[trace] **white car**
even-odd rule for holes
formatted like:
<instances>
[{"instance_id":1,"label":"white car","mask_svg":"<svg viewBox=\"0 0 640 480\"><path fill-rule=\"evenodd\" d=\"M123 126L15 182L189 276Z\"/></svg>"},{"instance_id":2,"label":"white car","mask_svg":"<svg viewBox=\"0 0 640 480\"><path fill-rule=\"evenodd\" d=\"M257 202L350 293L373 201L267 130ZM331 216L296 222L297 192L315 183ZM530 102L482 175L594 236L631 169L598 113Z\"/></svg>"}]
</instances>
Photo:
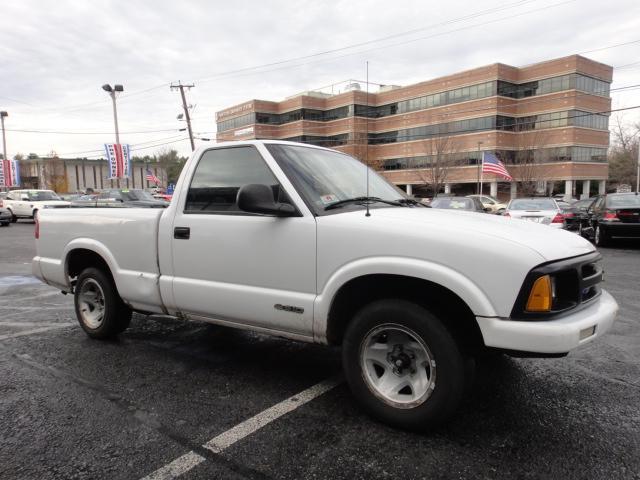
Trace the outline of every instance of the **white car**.
<instances>
[{"instance_id":1,"label":"white car","mask_svg":"<svg viewBox=\"0 0 640 480\"><path fill-rule=\"evenodd\" d=\"M505 211L507 205L488 195L482 195L474 194L472 195L468 195L468 197L473 198L478 198L481 202L483 204L484 208L488 208L491 213L501 213Z\"/></svg>"},{"instance_id":2,"label":"white car","mask_svg":"<svg viewBox=\"0 0 640 480\"><path fill-rule=\"evenodd\" d=\"M514 199L510 201L503 216L509 218L523 220L537 223L560 229L566 229L566 224L565 219L561 209L554 198L542 197L534 197L532 198L524 198Z\"/></svg>"},{"instance_id":3,"label":"white car","mask_svg":"<svg viewBox=\"0 0 640 480\"><path fill-rule=\"evenodd\" d=\"M6 199L2 200L2 206L11 212L13 223L19 218L34 218L38 211L45 209L69 207L70 202L62 200L53 190L14 190L9 192Z\"/></svg>"},{"instance_id":4,"label":"white car","mask_svg":"<svg viewBox=\"0 0 640 480\"><path fill-rule=\"evenodd\" d=\"M36 253L32 270L39 279L73 295L78 323L91 338L106 338L126 330L133 311L169 315L257 331L303 341L342 346L343 368L352 393L366 411L389 424L410 429L424 429L440 423L454 413L471 381L474 358L490 349L518 356L558 357L603 335L613 324L618 308L614 299L601 287L603 272L600 256L591 243L572 233L491 215L429 208L414 200L352 156L321 147L274 140L228 142L196 149L182 171L171 204L165 209L75 209L43 210L36 219Z\"/></svg>"}]
</instances>

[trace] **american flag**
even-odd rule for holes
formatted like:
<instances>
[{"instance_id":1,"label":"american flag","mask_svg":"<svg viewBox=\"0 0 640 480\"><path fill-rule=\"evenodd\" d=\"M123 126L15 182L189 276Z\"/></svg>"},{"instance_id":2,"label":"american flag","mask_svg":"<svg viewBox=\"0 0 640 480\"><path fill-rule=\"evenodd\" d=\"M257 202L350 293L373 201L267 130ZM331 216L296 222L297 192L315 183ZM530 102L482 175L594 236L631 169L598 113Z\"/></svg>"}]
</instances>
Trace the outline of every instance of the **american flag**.
<instances>
[{"instance_id":1,"label":"american flag","mask_svg":"<svg viewBox=\"0 0 640 480\"><path fill-rule=\"evenodd\" d=\"M146 170L146 177L145 177L147 181L153 182L157 184L161 183L160 179L152 173L152 172L148 167Z\"/></svg>"},{"instance_id":2,"label":"american flag","mask_svg":"<svg viewBox=\"0 0 640 480\"><path fill-rule=\"evenodd\" d=\"M513 179L506 169L502 163L494 154L487 152L483 152L482 163L482 173L491 173L499 175L509 180L513 180Z\"/></svg>"}]
</instances>

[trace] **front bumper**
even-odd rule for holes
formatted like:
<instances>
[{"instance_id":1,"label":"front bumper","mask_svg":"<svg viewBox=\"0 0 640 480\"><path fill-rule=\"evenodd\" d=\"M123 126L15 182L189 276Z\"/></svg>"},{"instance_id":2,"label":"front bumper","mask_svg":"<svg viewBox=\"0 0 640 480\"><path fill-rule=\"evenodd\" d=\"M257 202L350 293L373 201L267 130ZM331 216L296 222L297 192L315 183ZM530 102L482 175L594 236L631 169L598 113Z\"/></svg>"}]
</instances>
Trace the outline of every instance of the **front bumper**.
<instances>
[{"instance_id":1,"label":"front bumper","mask_svg":"<svg viewBox=\"0 0 640 480\"><path fill-rule=\"evenodd\" d=\"M601 294L588 306L556 320L538 321L515 320L481 317L476 317L479 326L486 346L508 350L541 354L564 354L603 335L612 326L618 311L618 305L614 298L603 289Z\"/></svg>"}]
</instances>

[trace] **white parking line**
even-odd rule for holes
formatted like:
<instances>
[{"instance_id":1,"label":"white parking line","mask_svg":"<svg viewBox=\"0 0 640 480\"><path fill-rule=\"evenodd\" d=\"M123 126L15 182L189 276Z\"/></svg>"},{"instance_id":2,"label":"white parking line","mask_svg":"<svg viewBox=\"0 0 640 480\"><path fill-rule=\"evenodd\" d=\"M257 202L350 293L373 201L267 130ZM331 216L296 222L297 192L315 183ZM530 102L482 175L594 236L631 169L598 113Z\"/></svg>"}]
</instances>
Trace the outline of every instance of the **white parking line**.
<instances>
[{"instance_id":1,"label":"white parking line","mask_svg":"<svg viewBox=\"0 0 640 480\"><path fill-rule=\"evenodd\" d=\"M220 453L232 445L284 415L307 403L339 385L343 381L339 378L330 378L311 387L263 411L230 429L215 437L202 446L215 453ZM205 457L191 451L143 478L142 480L166 480L173 479L187 472L204 461Z\"/></svg>"},{"instance_id":2,"label":"white parking line","mask_svg":"<svg viewBox=\"0 0 640 480\"><path fill-rule=\"evenodd\" d=\"M9 334L0 335L0 340L2 340L35 334L57 329L75 325L75 323L60 323L58 324L53 324L49 326L25 331L16 332Z\"/></svg>"},{"instance_id":3,"label":"white parking line","mask_svg":"<svg viewBox=\"0 0 640 480\"><path fill-rule=\"evenodd\" d=\"M16 321L0 321L0 327L4 326L5 327L31 327L40 326L42 327L58 325L58 323L46 322L32 322L28 321L24 322Z\"/></svg>"}]
</instances>

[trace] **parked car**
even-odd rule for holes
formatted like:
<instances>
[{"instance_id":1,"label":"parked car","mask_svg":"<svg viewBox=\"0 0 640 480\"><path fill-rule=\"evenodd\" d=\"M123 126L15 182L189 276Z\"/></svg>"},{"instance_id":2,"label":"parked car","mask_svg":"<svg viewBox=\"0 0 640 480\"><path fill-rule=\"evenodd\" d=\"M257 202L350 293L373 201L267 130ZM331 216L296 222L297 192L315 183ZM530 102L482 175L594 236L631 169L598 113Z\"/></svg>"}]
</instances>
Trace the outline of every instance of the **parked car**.
<instances>
[{"instance_id":1,"label":"parked car","mask_svg":"<svg viewBox=\"0 0 640 480\"><path fill-rule=\"evenodd\" d=\"M475 198L479 199L484 207L489 209L490 213L502 214L506 209L507 205L499 201L493 197L486 195L480 195L474 194L472 195L468 195L469 198Z\"/></svg>"},{"instance_id":2,"label":"parked car","mask_svg":"<svg viewBox=\"0 0 640 480\"><path fill-rule=\"evenodd\" d=\"M176 187L176 198L167 209L77 209L43 211L37 219L33 275L74 296L76 315L82 329L92 338L109 338L127 329L133 311L179 316L311 342L341 346L344 372L355 399L372 415L392 425L410 429L425 429L447 420L461 402L471 382L474 357L492 350L522 356L558 357L603 335L612 326L618 310L616 301L602 288L602 258L590 242L571 233L491 215L457 214L423 206L350 155L321 147L274 140L253 140L198 147L184 166Z\"/></svg>"},{"instance_id":3,"label":"parked car","mask_svg":"<svg viewBox=\"0 0 640 480\"><path fill-rule=\"evenodd\" d=\"M566 228L565 220L561 210L554 198L542 197L511 199L504 214L505 217L538 223L561 229Z\"/></svg>"},{"instance_id":4,"label":"parked car","mask_svg":"<svg viewBox=\"0 0 640 480\"><path fill-rule=\"evenodd\" d=\"M591 207L597 198L598 197L590 197L590 198L577 201L567 206L563 206L560 202L557 202L562 209L562 213L565 219L566 227L568 230L575 231L582 236L584 230L590 227L591 211L590 207Z\"/></svg>"},{"instance_id":5,"label":"parked car","mask_svg":"<svg viewBox=\"0 0 640 480\"><path fill-rule=\"evenodd\" d=\"M4 208L0 208L0 225L3 226L9 226L11 222L13 217L11 213L8 209Z\"/></svg>"},{"instance_id":6,"label":"parked car","mask_svg":"<svg viewBox=\"0 0 640 480\"><path fill-rule=\"evenodd\" d=\"M16 222L20 218L35 218L37 212L44 209L61 208L65 208L69 206L71 202L63 201L53 190L14 190L9 192L6 199L0 201L0 206L8 209L12 215L12 222Z\"/></svg>"},{"instance_id":7,"label":"parked car","mask_svg":"<svg viewBox=\"0 0 640 480\"><path fill-rule=\"evenodd\" d=\"M464 197L443 197L439 196L431 201L430 206L437 209L444 209L463 210L484 213L490 209L485 208L478 198Z\"/></svg>"},{"instance_id":8,"label":"parked car","mask_svg":"<svg viewBox=\"0 0 640 480\"><path fill-rule=\"evenodd\" d=\"M170 204L167 201L154 198L151 193L141 189L109 189L87 198L86 195L74 201L72 206L79 207L126 207L165 208Z\"/></svg>"},{"instance_id":9,"label":"parked car","mask_svg":"<svg viewBox=\"0 0 640 480\"><path fill-rule=\"evenodd\" d=\"M596 197L595 201L591 207L591 224L594 243L598 246L607 246L613 238L640 238L640 196L636 193L612 193Z\"/></svg>"},{"instance_id":10,"label":"parked car","mask_svg":"<svg viewBox=\"0 0 640 480\"><path fill-rule=\"evenodd\" d=\"M561 200L566 202L570 204L575 202L578 200L577 199L570 196L566 201L565 198L565 194L554 194L553 197L556 201Z\"/></svg>"}]
</instances>

